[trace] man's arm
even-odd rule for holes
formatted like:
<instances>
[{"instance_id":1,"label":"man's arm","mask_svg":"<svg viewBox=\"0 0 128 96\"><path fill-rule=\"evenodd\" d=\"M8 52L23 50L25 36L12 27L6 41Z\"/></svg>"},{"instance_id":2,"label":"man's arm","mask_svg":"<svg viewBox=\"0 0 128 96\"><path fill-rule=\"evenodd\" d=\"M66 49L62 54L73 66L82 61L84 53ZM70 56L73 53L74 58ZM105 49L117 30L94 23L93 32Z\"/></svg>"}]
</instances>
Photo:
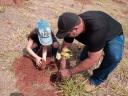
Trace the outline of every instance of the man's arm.
<instances>
[{"instance_id":1,"label":"man's arm","mask_svg":"<svg viewBox=\"0 0 128 96\"><path fill-rule=\"evenodd\" d=\"M96 64L97 64L101 57L103 51L101 49L100 51L94 52L89 52L88 54L88 58L86 59L81 62L80 63L80 64L74 67L69 70L70 71L70 75L76 74L80 72L88 70L90 68Z\"/></svg>"}]
</instances>

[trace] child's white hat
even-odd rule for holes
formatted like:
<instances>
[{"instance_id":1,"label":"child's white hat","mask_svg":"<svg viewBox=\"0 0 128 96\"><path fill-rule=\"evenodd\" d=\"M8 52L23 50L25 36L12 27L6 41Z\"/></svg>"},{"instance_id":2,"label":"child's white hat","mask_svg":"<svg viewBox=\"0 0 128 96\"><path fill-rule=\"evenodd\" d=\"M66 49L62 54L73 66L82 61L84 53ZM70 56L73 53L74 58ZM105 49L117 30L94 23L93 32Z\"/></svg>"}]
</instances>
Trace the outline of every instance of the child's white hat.
<instances>
[{"instance_id":1,"label":"child's white hat","mask_svg":"<svg viewBox=\"0 0 128 96\"><path fill-rule=\"evenodd\" d=\"M48 21L43 20L39 20L37 23L37 26L36 24L38 31L38 36L39 42L43 45L51 45L53 41L52 42L52 37L50 25L48 22Z\"/></svg>"}]
</instances>

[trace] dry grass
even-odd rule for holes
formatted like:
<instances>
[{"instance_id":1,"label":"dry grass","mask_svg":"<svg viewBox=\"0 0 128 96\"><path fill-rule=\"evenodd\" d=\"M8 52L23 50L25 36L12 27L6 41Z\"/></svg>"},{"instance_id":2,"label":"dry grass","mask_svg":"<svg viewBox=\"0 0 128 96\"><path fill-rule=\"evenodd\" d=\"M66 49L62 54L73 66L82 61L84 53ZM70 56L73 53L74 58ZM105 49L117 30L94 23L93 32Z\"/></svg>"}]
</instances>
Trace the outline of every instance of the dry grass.
<instances>
[{"instance_id":1,"label":"dry grass","mask_svg":"<svg viewBox=\"0 0 128 96\"><path fill-rule=\"evenodd\" d=\"M1 6L0 4L0 13L4 13L6 9L6 7L5 6Z\"/></svg>"},{"instance_id":2,"label":"dry grass","mask_svg":"<svg viewBox=\"0 0 128 96\"><path fill-rule=\"evenodd\" d=\"M92 96L92 93L88 93L84 88L84 83L86 79L85 80L85 76L84 78L82 74L78 74L74 76L69 79L65 79L60 83L58 85L60 92L62 92L62 96Z\"/></svg>"},{"instance_id":3,"label":"dry grass","mask_svg":"<svg viewBox=\"0 0 128 96\"><path fill-rule=\"evenodd\" d=\"M10 70L11 65L9 61L12 61L18 56L22 55L22 49L25 47L26 43L26 36L33 28L37 20L43 17L45 19L49 20L55 33L56 33L57 29L57 25L56 23L59 15L65 11L69 11L77 13L83 12L87 10L102 10L109 13L111 15L122 23L126 37L128 36L128 27L127 23L128 21L125 15L122 15L122 10L126 10L124 6L120 7L123 5L117 5L114 3L112 3L112 0L106 1L108 0L94 0L92 1L92 5L81 5L81 1L87 3L83 0L77 0L69 2L68 0L64 1L56 0L52 1L46 0L40 1L42 0L28 0L23 8L20 8L16 10L17 14L16 15L19 21L13 23L15 24L12 27L14 26L15 31L9 34L9 38L7 38L7 41L2 41L6 43L7 43L3 52L1 48L0 55L0 65L1 69L0 70ZM84 89L83 81L87 78L83 78L83 74L79 74L74 76L68 80L66 79L61 83L58 85L58 89L62 92L63 96L127 96L128 92L128 70L127 72L128 64L128 56L127 58L128 52L128 46L127 48L128 43L128 39L126 38L125 49L125 55L123 59L120 64L115 71L111 74L106 82L107 85L100 88L96 90L96 92L91 93L87 93ZM80 49L78 43L73 47L74 54L75 57L71 59L71 63L76 62L76 59L79 54ZM0 6L0 14L4 14L4 12L6 17L6 14L7 16L6 9L8 13L9 6L7 9L4 7ZM27 23L29 25L30 23L31 27L26 27ZM2 95L0 94L2 96L8 96L6 95ZM23 21L23 22L20 21L24 20ZM20 22L21 24L18 23Z\"/></svg>"}]
</instances>

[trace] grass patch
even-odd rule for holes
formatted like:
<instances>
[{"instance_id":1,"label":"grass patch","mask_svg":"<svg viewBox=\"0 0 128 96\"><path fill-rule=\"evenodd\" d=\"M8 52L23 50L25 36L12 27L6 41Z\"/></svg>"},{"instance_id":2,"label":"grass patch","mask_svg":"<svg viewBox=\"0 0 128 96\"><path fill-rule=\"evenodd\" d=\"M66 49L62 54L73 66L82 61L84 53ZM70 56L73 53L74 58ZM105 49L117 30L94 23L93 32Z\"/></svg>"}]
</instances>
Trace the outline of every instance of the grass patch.
<instances>
[{"instance_id":1,"label":"grass patch","mask_svg":"<svg viewBox=\"0 0 128 96\"><path fill-rule=\"evenodd\" d=\"M5 52L0 52L0 68L1 66L0 71L3 70L1 71L5 70L9 70L12 71L13 70L12 65L12 64L17 56L20 56L21 53L16 51L3 51Z\"/></svg>"},{"instance_id":2,"label":"grass patch","mask_svg":"<svg viewBox=\"0 0 128 96\"><path fill-rule=\"evenodd\" d=\"M58 89L61 93L62 91L62 96L92 96L92 94L87 92L84 88L84 83L86 79L85 80L85 76L82 75L84 74L78 74L76 75L75 75L72 77L68 79L64 79L61 83L58 84Z\"/></svg>"},{"instance_id":3,"label":"grass patch","mask_svg":"<svg viewBox=\"0 0 128 96\"><path fill-rule=\"evenodd\" d=\"M16 57L20 55L21 53L14 51L8 51L6 52L0 53L0 59L3 61L13 61Z\"/></svg>"},{"instance_id":4,"label":"grass patch","mask_svg":"<svg viewBox=\"0 0 128 96\"><path fill-rule=\"evenodd\" d=\"M120 84L116 82L111 82L110 87L109 91L110 90L112 91L110 92L112 96L127 96L128 94L128 88L123 86Z\"/></svg>"},{"instance_id":5,"label":"grass patch","mask_svg":"<svg viewBox=\"0 0 128 96\"><path fill-rule=\"evenodd\" d=\"M15 41L21 41L19 42L24 41L26 41L23 39L26 39L27 35L33 30L29 28L26 28L18 27L16 32L13 33L12 39Z\"/></svg>"}]
</instances>

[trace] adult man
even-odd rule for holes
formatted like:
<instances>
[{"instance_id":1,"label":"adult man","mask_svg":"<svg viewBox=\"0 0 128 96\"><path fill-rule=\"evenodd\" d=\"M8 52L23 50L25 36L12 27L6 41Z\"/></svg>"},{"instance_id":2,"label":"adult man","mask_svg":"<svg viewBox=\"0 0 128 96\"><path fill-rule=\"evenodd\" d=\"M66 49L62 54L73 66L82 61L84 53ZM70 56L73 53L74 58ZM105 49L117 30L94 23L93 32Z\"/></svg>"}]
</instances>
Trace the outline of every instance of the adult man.
<instances>
[{"instance_id":1,"label":"adult man","mask_svg":"<svg viewBox=\"0 0 128 96\"><path fill-rule=\"evenodd\" d=\"M122 55L124 48L124 39L123 32L121 24L112 18L112 17L105 13L100 11L87 11L87 12L77 15L73 13L68 12L64 13L59 17L58 24L58 29L59 29L56 35L59 39L60 39L64 38L64 40L62 48L67 47L69 48L73 42L74 38L75 39L82 43L86 45L86 47L84 47L82 53L81 51L80 57L81 63L76 66L72 68L68 69L66 69L63 65L65 61L63 58L61 61L61 65L60 72L63 77L69 77L74 74L84 71L88 70L88 69L96 64L99 60L101 56L103 51L104 51L104 56L100 66L97 69L93 70L93 75L91 76L90 77L89 81L91 85L95 85L95 86L99 85L105 80L106 80L110 72L114 70L114 69L119 63L122 57Z\"/></svg>"}]
</instances>

